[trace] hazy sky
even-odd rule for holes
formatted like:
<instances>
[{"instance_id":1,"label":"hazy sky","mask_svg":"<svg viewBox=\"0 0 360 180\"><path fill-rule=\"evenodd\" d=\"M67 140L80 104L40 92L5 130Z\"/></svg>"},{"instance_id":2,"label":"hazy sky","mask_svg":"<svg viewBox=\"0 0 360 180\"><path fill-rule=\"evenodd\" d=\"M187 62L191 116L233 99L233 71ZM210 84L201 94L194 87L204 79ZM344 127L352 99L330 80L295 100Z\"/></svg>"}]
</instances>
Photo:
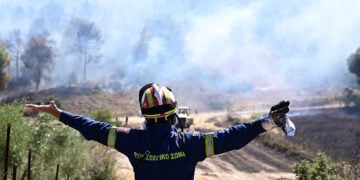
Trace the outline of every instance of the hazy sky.
<instances>
[{"instance_id":1,"label":"hazy sky","mask_svg":"<svg viewBox=\"0 0 360 180\"><path fill-rule=\"evenodd\" d=\"M200 81L207 78L221 76L233 83L246 84L258 88L270 88L274 86L289 86L302 84L313 84L317 85L321 83L342 82L346 77L350 76L347 69L346 58L360 46L360 1L352 0L341 0L265 1L255 0L214 1L183 1L147 0L143 1L127 0L63 0L55 1L35 0L31 1L23 0L0 0L0 37L6 38L9 32L15 29L21 29L24 35L28 34L32 22L37 18L42 17L46 19L47 26L57 44L59 59L67 63L68 67L55 72L54 76L66 76L76 69L76 60L66 57L62 50L62 34L71 18L83 18L95 22L102 32L104 43L102 47L103 57L99 64L90 67L91 78L109 81L118 75L128 81L140 79L144 81L167 81L177 79L185 76L186 80L196 80ZM146 55L140 60L133 54L141 41L145 46Z\"/></svg>"}]
</instances>

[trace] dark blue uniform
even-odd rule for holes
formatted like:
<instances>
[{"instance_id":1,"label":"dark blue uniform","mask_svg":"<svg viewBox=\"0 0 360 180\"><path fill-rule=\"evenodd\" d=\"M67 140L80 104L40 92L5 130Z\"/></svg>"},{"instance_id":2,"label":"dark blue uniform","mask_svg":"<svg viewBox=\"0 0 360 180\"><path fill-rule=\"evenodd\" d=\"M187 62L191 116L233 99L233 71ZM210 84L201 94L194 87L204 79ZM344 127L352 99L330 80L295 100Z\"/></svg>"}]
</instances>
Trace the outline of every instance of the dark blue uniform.
<instances>
[{"instance_id":1,"label":"dark blue uniform","mask_svg":"<svg viewBox=\"0 0 360 180\"><path fill-rule=\"evenodd\" d=\"M247 123L237 125L225 130L216 131L211 133L204 133L192 132L178 133L175 127L168 123L159 123L146 130L142 130L119 127L115 127L107 123L95 121L89 118L72 114L68 112L61 112L60 121L79 131L86 139L97 141L107 146L114 148L127 156L134 170L136 180L159 180L163 179L182 180L193 180L195 171L196 164L201 161L210 156L241 148L247 144L255 138L261 133L267 131L261 126L262 119Z\"/></svg>"}]
</instances>

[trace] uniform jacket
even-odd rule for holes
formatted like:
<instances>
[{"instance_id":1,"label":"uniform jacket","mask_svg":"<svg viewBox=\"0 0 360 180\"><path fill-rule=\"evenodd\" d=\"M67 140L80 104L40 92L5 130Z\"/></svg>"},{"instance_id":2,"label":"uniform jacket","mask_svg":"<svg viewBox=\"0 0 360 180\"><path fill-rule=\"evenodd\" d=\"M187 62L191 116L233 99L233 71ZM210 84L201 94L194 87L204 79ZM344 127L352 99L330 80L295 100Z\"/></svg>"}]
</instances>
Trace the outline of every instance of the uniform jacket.
<instances>
[{"instance_id":1,"label":"uniform jacket","mask_svg":"<svg viewBox=\"0 0 360 180\"><path fill-rule=\"evenodd\" d=\"M178 133L175 127L168 123L159 123L146 130L133 129L121 127L115 127L107 123L93 120L89 118L67 112L62 112L60 116L60 121L79 131L87 140L94 140L102 144L113 148L127 156L133 168L136 180L160 180L164 179L181 180L193 180L195 171L196 164L201 161L210 156L241 148L247 144L255 138L261 133L267 131L261 126L262 119L256 120L252 122L240 124L227 129L208 133L190 132Z\"/></svg>"}]
</instances>

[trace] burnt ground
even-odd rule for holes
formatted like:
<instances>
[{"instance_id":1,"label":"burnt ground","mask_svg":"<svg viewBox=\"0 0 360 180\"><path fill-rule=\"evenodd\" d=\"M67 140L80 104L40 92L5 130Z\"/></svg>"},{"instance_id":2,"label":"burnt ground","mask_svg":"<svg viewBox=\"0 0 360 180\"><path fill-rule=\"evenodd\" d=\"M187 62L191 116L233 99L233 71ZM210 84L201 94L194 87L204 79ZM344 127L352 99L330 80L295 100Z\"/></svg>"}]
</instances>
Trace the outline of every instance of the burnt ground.
<instances>
[{"instance_id":1,"label":"burnt ground","mask_svg":"<svg viewBox=\"0 0 360 180\"><path fill-rule=\"evenodd\" d=\"M314 150L322 151L329 155L333 160L341 162L342 161L350 161L359 156L360 154L360 114L352 109L337 108L333 109L329 109L318 111L317 113L308 115L306 113L302 115L291 117L291 119L297 124L297 135L292 141L297 144L300 144L306 148Z\"/></svg>"}]
</instances>

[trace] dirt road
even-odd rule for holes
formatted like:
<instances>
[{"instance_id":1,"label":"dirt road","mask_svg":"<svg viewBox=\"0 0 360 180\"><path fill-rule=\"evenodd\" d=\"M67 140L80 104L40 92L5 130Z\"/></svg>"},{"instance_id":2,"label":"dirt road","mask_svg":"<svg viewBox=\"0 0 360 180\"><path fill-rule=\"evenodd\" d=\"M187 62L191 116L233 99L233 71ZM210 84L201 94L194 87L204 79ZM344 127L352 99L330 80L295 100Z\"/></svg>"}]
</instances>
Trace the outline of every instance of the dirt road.
<instances>
[{"instance_id":1,"label":"dirt road","mask_svg":"<svg viewBox=\"0 0 360 180\"><path fill-rule=\"evenodd\" d=\"M258 143L253 142L244 147L244 148L208 158L198 164L195 173L195 180L233 180L244 179L249 180L254 179L258 180L281 179L295 179L295 175L291 171L291 166L294 164L282 154L272 151ZM199 114L194 117L194 123L188 131L203 131L201 130L209 131L213 131L221 129L228 128L229 126L225 119L227 113L223 112L216 113L203 113ZM132 168L126 157L118 152L117 154L118 158L119 173L126 177L126 179L134 179ZM129 127L141 128L141 119L137 117L129 117Z\"/></svg>"}]
</instances>

